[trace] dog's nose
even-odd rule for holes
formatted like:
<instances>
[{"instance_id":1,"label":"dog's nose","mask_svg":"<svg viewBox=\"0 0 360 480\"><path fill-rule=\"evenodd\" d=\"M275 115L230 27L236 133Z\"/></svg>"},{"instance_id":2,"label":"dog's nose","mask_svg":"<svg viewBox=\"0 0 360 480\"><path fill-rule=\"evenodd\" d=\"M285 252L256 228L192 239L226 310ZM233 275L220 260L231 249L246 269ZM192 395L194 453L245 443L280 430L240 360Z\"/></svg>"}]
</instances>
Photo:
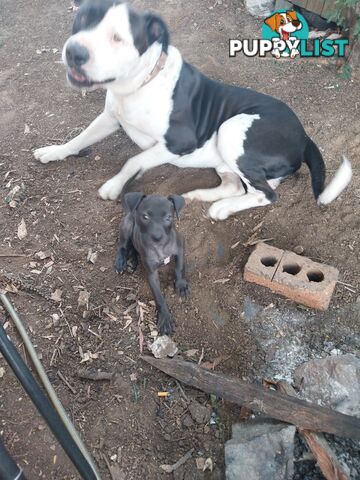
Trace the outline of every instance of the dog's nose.
<instances>
[{"instance_id":1,"label":"dog's nose","mask_svg":"<svg viewBox=\"0 0 360 480\"><path fill-rule=\"evenodd\" d=\"M66 59L69 67L80 67L86 63L89 59L89 54L88 49L78 43L73 42L69 44L66 49Z\"/></svg>"},{"instance_id":2,"label":"dog's nose","mask_svg":"<svg viewBox=\"0 0 360 480\"><path fill-rule=\"evenodd\" d=\"M153 241L158 242L162 240L163 236L164 235L160 232L156 232L152 234L151 237Z\"/></svg>"},{"instance_id":3,"label":"dog's nose","mask_svg":"<svg viewBox=\"0 0 360 480\"><path fill-rule=\"evenodd\" d=\"M298 27L300 25L300 21L296 19L292 20L292 23L294 27Z\"/></svg>"}]
</instances>

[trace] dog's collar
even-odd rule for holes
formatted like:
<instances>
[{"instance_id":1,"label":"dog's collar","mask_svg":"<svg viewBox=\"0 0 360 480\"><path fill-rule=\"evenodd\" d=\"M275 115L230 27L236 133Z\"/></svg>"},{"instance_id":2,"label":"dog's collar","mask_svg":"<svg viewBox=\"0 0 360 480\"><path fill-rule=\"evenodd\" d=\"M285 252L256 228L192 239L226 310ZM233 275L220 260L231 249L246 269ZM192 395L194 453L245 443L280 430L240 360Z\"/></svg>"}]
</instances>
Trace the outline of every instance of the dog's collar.
<instances>
[{"instance_id":1,"label":"dog's collar","mask_svg":"<svg viewBox=\"0 0 360 480\"><path fill-rule=\"evenodd\" d=\"M146 77L144 81L141 85L140 88L144 86L150 82L152 80L164 69L167 58L167 54L164 52L162 52L153 69L150 74Z\"/></svg>"}]
</instances>

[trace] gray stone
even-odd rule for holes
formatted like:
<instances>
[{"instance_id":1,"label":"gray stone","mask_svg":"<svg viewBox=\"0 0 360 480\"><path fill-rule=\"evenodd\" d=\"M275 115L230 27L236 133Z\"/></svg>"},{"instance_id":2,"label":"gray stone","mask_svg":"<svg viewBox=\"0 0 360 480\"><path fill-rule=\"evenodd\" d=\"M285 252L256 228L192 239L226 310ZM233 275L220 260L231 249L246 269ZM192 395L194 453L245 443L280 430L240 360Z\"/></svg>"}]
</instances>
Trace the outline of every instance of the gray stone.
<instances>
[{"instance_id":1,"label":"gray stone","mask_svg":"<svg viewBox=\"0 0 360 480\"><path fill-rule=\"evenodd\" d=\"M190 404L188 408L191 416L194 421L199 424L203 424L208 422L210 414L210 409L207 407L194 400L190 403Z\"/></svg>"},{"instance_id":2,"label":"gray stone","mask_svg":"<svg viewBox=\"0 0 360 480\"><path fill-rule=\"evenodd\" d=\"M295 427L268 419L258 418L245 423L240 423L233 426L233 438L226 443L225 450L226 480L291 480L294 473L294 463L293 465Z\"/></svg>"},{"instance_id":3,"label":"gray stone","mask_svg":"<svg viewBox=\"0 0 360 480\"><path fill-rule=\"evenodd\" d=\"M266 17L270 15L274 10L274 8L275 0L244 0L244 3L247 10L250 14L256 17Z\"/></svg>"},{"instance_id":4,"label":"gray stone","mask_svg":"<svg viewBox=\"0 0 360 480\"><path fill-rule=\"evenodd\" d=\"M360 359L350 353L346 355L330 356L323 359L312 360L298 367L295 371L294 379L295 385L299 388L300 394L303 398L317 404L331 407L342 413L354 416L360 417Z\"/></svg>"},{"instance_id":5,"label":"gray stone","mask_svg":"<svg viewBox=\"0 0 360 480\"><path fill-rule=\"evenodd\" d=\"M168 356L172 357L179 351L174 341L168 336L164 335L157 338L150 347L151 351L155 358L164 358Z\"/></svg>"}]
</instances>

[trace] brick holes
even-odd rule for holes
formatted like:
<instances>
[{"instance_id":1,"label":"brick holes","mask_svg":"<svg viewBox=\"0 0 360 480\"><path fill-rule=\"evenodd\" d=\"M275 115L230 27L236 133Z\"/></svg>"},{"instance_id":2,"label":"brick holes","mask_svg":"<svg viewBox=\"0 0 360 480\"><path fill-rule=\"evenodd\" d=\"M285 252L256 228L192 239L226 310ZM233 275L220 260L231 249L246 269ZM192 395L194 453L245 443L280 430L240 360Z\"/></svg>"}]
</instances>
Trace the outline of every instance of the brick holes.
<instances>
[{"instance_id":1,"label":"brick holes","mask_svg":"<svg viewBox=\"0 0 360 480\"><path fill-rule=\"evenodd\" d=\"M290 263L292 264L287 264L283 266L283 272L287 273L291 275L296 275L301 271L301 267L296 263Z\"/></svg>"},{"instance_id":2,"label":"brick holes","mask_svg":"<svg viewBox=\"0 0 360 480\"><path fill-rule=\"evenodd\" d=\"M309 271L307 274L307 276L310 282L315 282L319 283L323 281L324 279L324 274L319 270L312 270L314 271Z\"/></svg>"},{"instance_id":3,"label":"brick holes","mask_svg":"<svg viewBox=\"0 0 360 480\"><path fill-rule=\"evenodd\" d=\"M275 265L278 261L278 259L276 257L272 256L268 256L266 257L262 257L261 259L261 263L266 267L271 267L275 266Z\"/></svg>"}]
</instances>

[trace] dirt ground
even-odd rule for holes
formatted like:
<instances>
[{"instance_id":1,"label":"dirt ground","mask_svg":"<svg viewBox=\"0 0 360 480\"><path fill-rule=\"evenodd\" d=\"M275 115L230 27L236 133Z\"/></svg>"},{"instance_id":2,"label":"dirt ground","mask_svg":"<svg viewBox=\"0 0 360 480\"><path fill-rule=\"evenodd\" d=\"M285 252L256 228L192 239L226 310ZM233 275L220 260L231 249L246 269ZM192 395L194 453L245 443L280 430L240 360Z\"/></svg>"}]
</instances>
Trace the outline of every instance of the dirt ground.
<instances>
[{"instance_id":1,"label":"dirt ground","mask_svg":"<svg viewBox=\"0 0 360 480\"><path fill-rule=\"evenodd\" d=\"M139 330L144 334L144 352L154 330L154 309L141 269L133 275L117 276L113 269L118 225L122 210L118 203L100 201L96 191L138 148L120 131L91 149L87 156L46 165L37 163L31 153L34 148L63 141L79 132L103 109L104 91L95 91L84 96L68 87L60 60L61 48L70 31L73 17L70 1L42 0L2 0L0 39L1 70L0 75L0 254L23 254L19 257L0 257L0 272L13 275L19 292L9 296L24 319L54 387L98 463L103 479L110 479L109 466L118 469L117 478L136 479L223 479L223 443L229 436L231 424L240 418L239 408L213 400L197 391L184 387L185 395L174 381L153 370L140 359ZM360 84L341 78L333 63L306 59L295 61L238 57L228 59L228 38L253 38L261 23L247 14L238 0L212 1L141 0L136 5L159 11L169 24L173 42L187 59L213 78L256 89L282 99L292 107L323 152L330 177L346 152L354 166L353 182L346 192L329 208L318 208L312 196L309 174L306 167L279 187L280 199L275 205L242 213L216 225L206 217L206 204L187 205L178 224L186 239L191 297L182 303L173 293L168 271L163 274L166 294L177 324L175 339L181 352L187 352L191 360L219 361L218 370L252 380L257 379L266 355L242 318L244 299L248 297L265 307L270 304L279 309L297 309L291 302L242 281L242 271L252 247L243 245L251 238L270 239L273 245L290 250L301 244L307 256L339 268L342 283L337 286L330 308L330 313L356 301L360 290L359 259L360 193L359 162L360 136ZM0 435L30 478L75 479L79 477L6 365L0 358L0 367L4 369L0 384ZM166 194L187 192L195 187L216 185L217 179L212 171L181 170L168 166L149 171L132 189ZM218 414L216 425L194 420L188 413L188 400L195 400ZM83 368L117 373L114 382L92 382L79 378L78 371ZM173 474L164 474L159 465L172 464L193 447L193 458ZM195 457L212 458L214 473L203 473L196 468ZM6 328L23 354L22 346L10 321ZM90 293L87 306L79 306L78 301L81 290ZM20 241L17 234L23 218L28 235ZM339 339L335 323L327 338L336 344ZM157 391L171 391L169 400L158 400ZM9 193L17 184L21 188L9 206ZM60 289L61 301L48 300L48 296ZM359 333L359 322L355 319L351 327ZM35 255L45 251L45 260ZM28 285L38 287L38 292L31 291ZM95 257L88 261L89 250Z\"/></svg>"}]
</instances>

